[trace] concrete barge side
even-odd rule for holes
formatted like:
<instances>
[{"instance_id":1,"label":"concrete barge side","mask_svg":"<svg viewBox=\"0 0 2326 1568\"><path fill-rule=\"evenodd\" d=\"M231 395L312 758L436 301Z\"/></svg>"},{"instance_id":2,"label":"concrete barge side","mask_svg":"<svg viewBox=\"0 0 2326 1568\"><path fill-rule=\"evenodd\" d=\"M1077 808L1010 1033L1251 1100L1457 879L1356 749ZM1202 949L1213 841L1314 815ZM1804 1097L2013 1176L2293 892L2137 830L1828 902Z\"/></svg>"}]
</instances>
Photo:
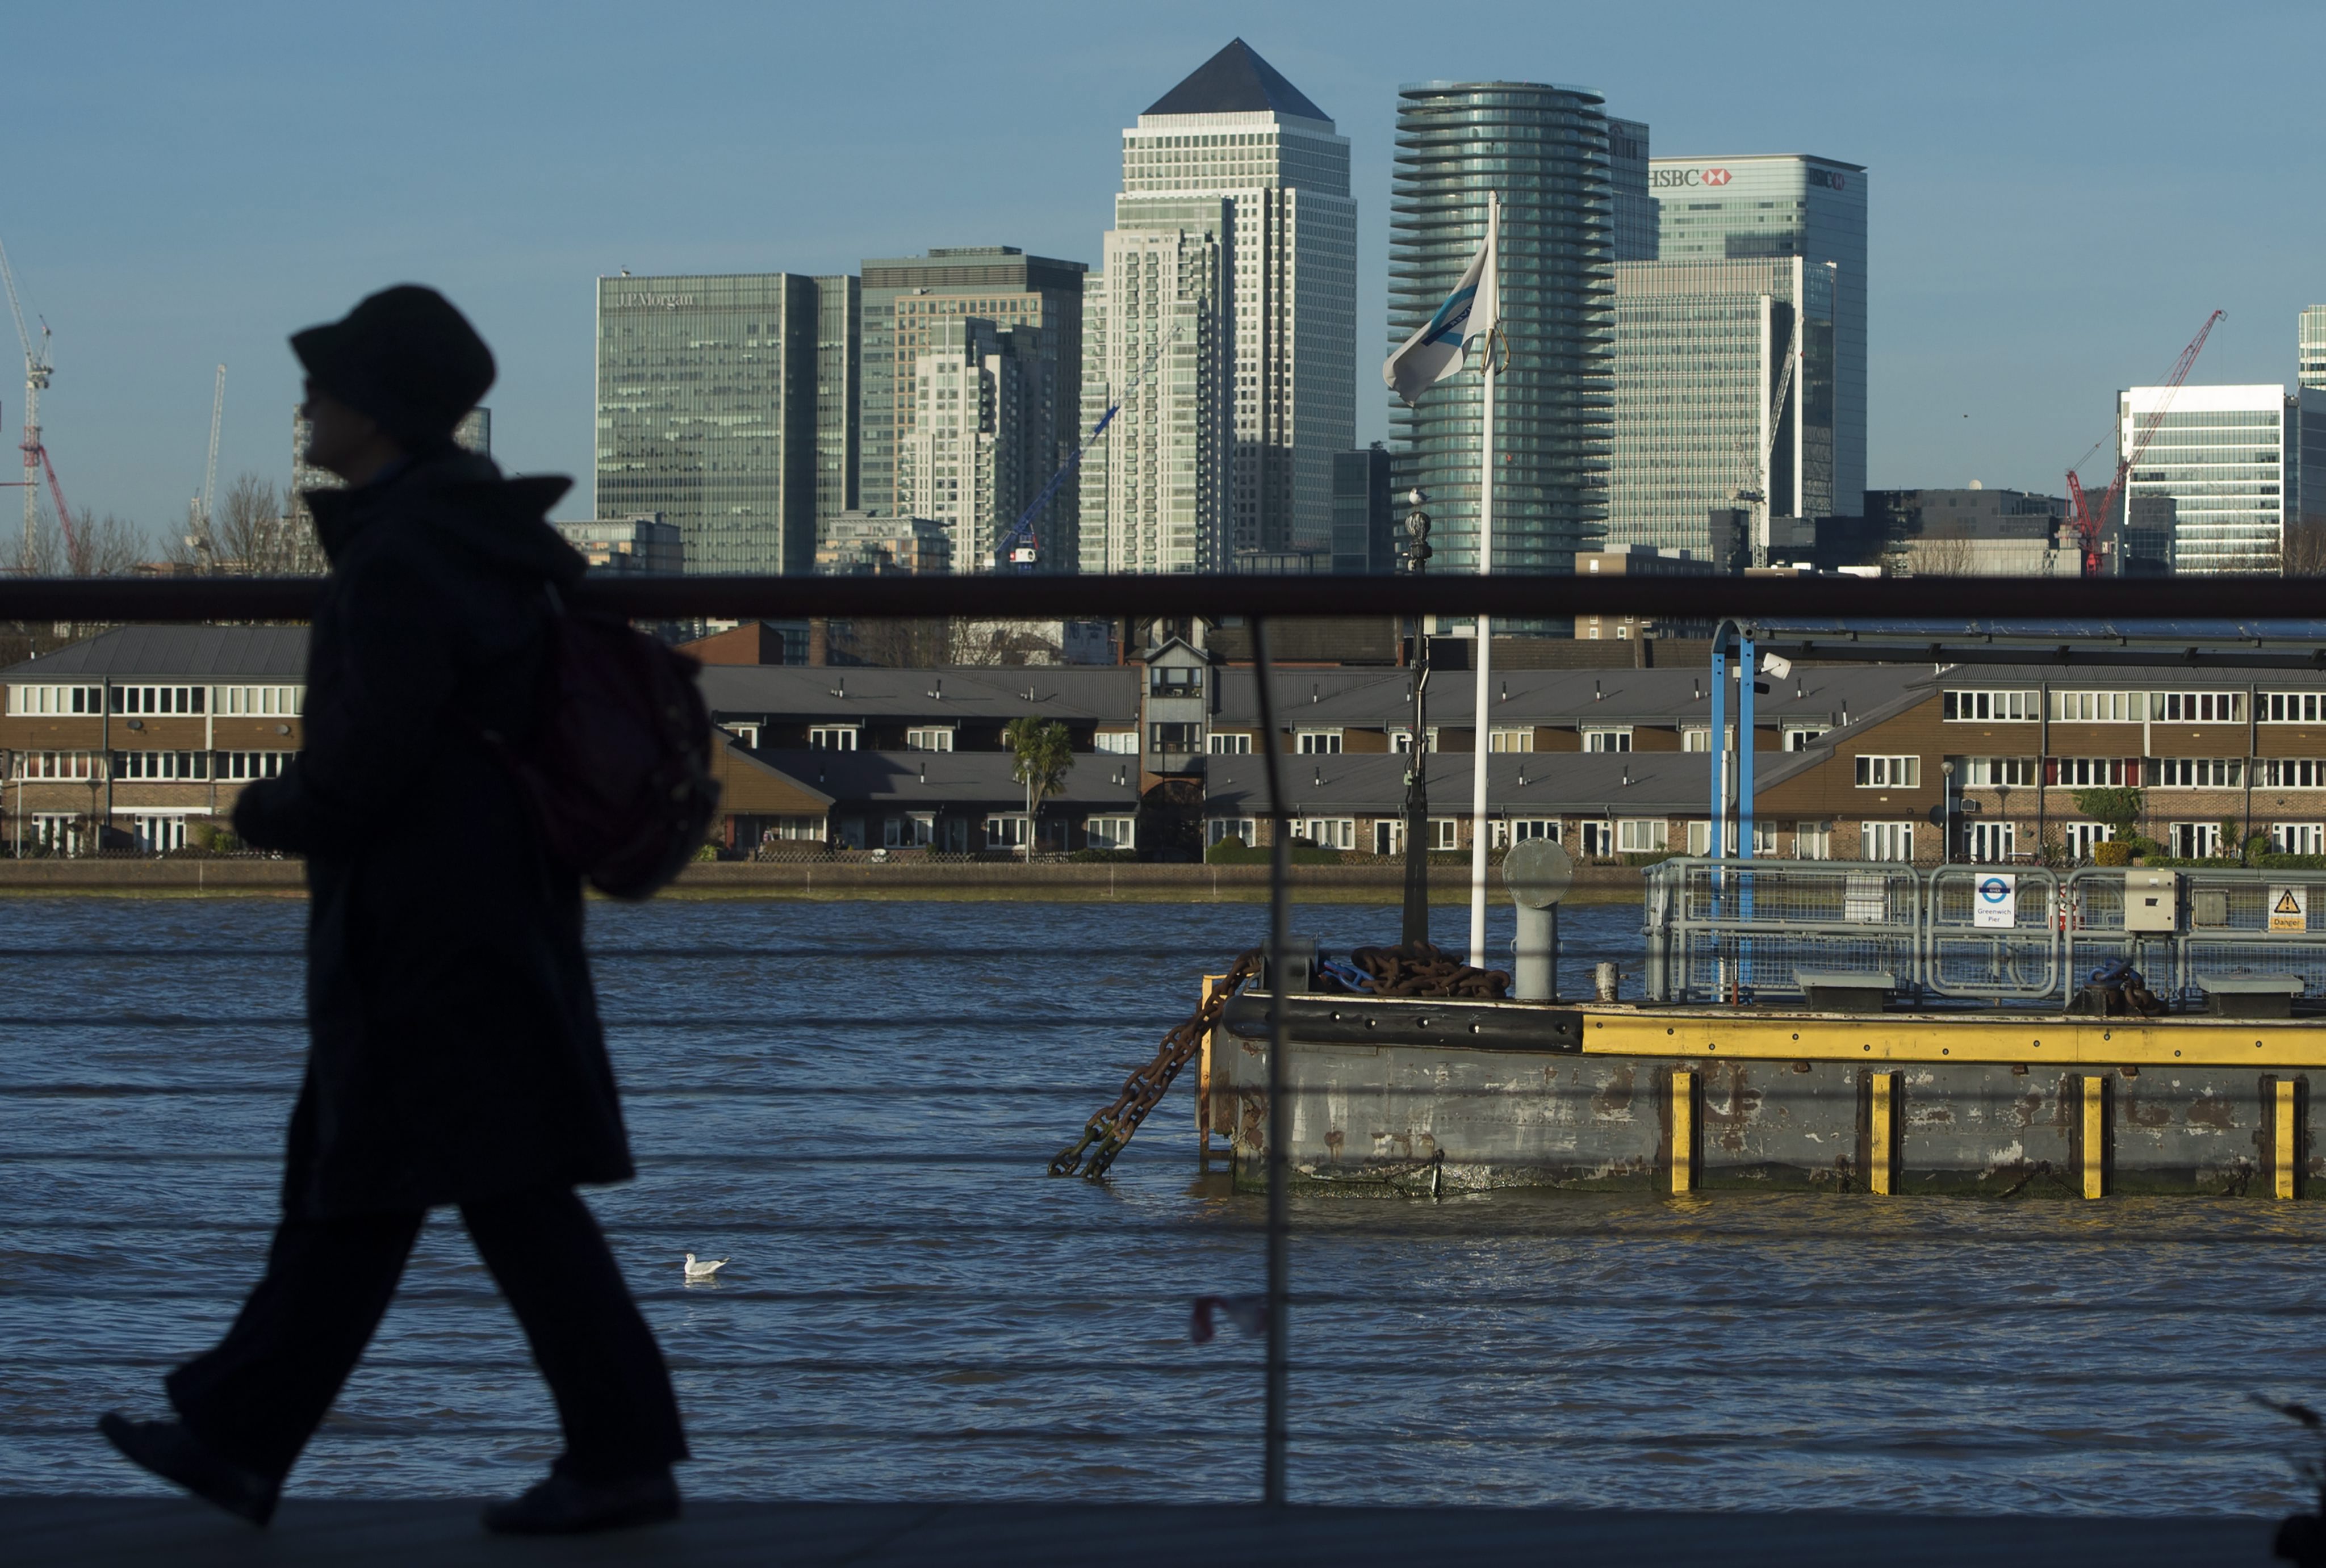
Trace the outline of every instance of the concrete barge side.
<instances>
[{"instance_id":1,"label":"concrete barge side","mask_svg":"<svg viewBox=\"0 0 2326 1568\"><path fill-rule=\"evenodd\" d=\"M2326 1067L2326 1018L2263 1021L2197 1016L2125 1019L2027 1012L1829 1013L1768 1008L1421 1000L1306 994L1285 997L1293 1173L1303 1187L1392 1196L1506 1186L1666 1192L1797 1190L2097 1199L2118 1192L2295 1199L2326 1188L2307 1118L2311 1077ZM1239 1186L1260 1186L1265 1169L1268 997L1248 993L1231 1001L1199 1066L1198 1131L1227 1138Z\"/></svg>"}]
</instances>

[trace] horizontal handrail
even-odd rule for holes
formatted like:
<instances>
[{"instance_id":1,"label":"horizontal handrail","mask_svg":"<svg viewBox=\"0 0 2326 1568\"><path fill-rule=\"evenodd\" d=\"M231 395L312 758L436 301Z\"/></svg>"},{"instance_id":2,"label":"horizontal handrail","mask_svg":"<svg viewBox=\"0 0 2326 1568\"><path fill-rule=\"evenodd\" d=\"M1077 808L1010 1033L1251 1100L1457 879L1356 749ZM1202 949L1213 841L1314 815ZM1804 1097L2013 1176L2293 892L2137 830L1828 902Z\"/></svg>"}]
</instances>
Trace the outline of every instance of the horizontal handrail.
<instances>
[{"instance_id":1,"label":"horizontal handrail","mask_svg":"<svg viewBox=\"0 0 2326 1568\"><path fill-rule=\"evenodd\" d=\"M1919 577L1904 579L1447 574L1413 576L994 574L930 576L620 575L589 578L573 593L578 604L637 618L843 617L1035 618L1082 616L1249 616L1310 617L1431 614L1554 619L1596 611L1699 620L1746 616L1773 619L1960 618L1967 624L2001 619L2316 619L2322 598L2316 581L2282 578L2182 578L2134 580ZM0 620L80 622L232 620L299 621L312 613L322 579L214 577L177 578L0 578Z\"/></svg>"}]
</instances>

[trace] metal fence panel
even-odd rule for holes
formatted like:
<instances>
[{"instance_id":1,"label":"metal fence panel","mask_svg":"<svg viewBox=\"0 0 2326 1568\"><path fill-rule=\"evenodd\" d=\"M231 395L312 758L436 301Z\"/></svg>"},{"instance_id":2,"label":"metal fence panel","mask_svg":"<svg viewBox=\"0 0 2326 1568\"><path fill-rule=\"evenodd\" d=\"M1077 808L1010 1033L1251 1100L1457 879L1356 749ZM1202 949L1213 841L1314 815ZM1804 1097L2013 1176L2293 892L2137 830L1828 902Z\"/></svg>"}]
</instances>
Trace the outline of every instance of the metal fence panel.
<instances>
[{"instance_id":1,"label":"metal fence panel","mask_svg":"<svg viewBox=\"0 0 2326 1568\"><path fill-rule=\"evenodd\" d=\"M2037 999L2061 994L2061 930L2062 901L2059 878L2047 869L1946 865L1931 872L1926 886L1924 985L1937 995L1963 997Z\"/></svg>"}]
</instances>

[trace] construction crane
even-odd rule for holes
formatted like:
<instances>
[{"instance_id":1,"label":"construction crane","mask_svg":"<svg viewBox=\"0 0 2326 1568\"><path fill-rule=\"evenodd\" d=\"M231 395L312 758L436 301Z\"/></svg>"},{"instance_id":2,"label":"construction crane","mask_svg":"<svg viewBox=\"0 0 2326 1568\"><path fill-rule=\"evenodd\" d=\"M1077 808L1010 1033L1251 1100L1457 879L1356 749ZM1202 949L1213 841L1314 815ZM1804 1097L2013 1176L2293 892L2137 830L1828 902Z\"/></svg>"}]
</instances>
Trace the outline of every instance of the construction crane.
<instances>
[{"instance_id":1,"label":"construction crane","mask_svg":"<svg viewBox=\"0 0 2326 1568\"><path fill-rule=\"evenodd\" d=\"M54 367L50 349L51 330L42 319L42 338L37 348L28 332L16 283L4 246L0 245L0 283L4 283L25 360L26 378L24 432L21 444L24 471L24 526L23 565L28 571L36 557L38 529L38 489L44 476L53 500L70 561L77 553L70 511L53 465L42 442L39 416L39 394L48 386Z\"/></svg>"},{"instance_id":2,"label":"construction crane","mask_svg":"<svg viewBox=\"0 0 2326 1568\"><path fill-rule=\"evenodd\" d=\"M1784 352L1781 372L1765 421L1765 441L1757 432L1745 438L1745 477L1733 498L1748 503L1752 509L1748 524L1752 536L1747 542L1754 567L1771 564L1763 552L1769 547L1764 540L1768 497L1759 485L1772 458L1782 425L1782 415L1801 349L1801 311L1795 309L1792 331Z\"/></svg>"},{"instance_id":3,"label":"construction crane","mask_svg":"<svg viewBox=\"0 0 2326 1568\"><path fill-rule=\"evenodd\" d=\"M2066 474L2070 506L2070 517L2080 539L2083 578L2096 578L2100 571L2099 536L2105 521L2126 489L2127 480L2161 424L2214 327L2225 319L2225 311L2215 310L2184 349L2163 385L2156 408L2141 423L2120 458L2097 512L2091 506L2074 466Z\"/></svg>"},{"instance_id":4,"label":"construction crane","mask_svg":"<svg viewBox=\"0 0 2326 1568\"><path fill-rule=\"evenodd\" d=\"M227 368L222 363L217 366L205 479L200 495L190 502L190 521L186 543L189 549L202 559L214 554L213 505Z\"/></svg>"},{"instance_id":5,"label":"construction crane","mask_svg":"<svg viewBox=\"0 0 2326 1568\"><path fill-rule=\"evenodd\" d=\"M1022 573L1034 571L1039 561L1034 536L1034 524L1068 478L1073 476L1117 414L1153 372L1163 354L1186 329L1184 320L1156 344L1135 376L1094 425L1086 439L1052 477L996 545L993 567L999 571L1005 562Z\"/></svg>"}]
</instances>

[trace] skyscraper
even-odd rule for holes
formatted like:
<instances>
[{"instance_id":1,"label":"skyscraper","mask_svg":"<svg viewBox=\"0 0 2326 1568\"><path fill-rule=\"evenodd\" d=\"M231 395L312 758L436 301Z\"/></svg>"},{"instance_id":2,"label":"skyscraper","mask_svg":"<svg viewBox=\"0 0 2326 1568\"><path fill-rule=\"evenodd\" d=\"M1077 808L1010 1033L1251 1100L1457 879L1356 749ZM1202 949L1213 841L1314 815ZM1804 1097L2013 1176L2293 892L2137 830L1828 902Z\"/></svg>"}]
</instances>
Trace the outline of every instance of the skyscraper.
<instances>
[{"instance_id":1,"label":"skyscraper","mask_svg":"<svg viewBox=\"0 0 2326 1568\"><path fill-rule=\"evenodd\" d=\"M1123 135L1123 178L1101 274L1091 280L1085 320L1085 426L1135 382L1140 385L1084 472L1084 570L1178 571L1225 569L1237 552L1331 551L1333 455L1354 445L1356 208L1349 194L1349 145L1323 111L1238 38L1155 103Z\"/></svg>"},{"instance_id":2,"label":"skyscraper","mask_svg":"<svg viewBox=\"0 0 2326 1568\"><path fill-rule=\"evenodd\" d=\"M1680 549L1708 561L1726 554L1712 537L1712 510L1765 506L1765 517L1807 519L1834 515L1834 267L1796 255L1746 259L1637 261L1616 263L1614 461L1610 487L1609 548ZM1749 540L1763 564L1772 539Z\"/></svg>"},{"instance_id":3,"label":"skyscraper","mask_svg":"<svg viewBox=\"0 0 2326 1568\"><path fill-rule=\"evenodd\" d=\"M1660 258L1665 262L1793 256L1833 266L1833 515L1862 515L1866 469L1867 350L1867 184L1865 167L1817 157L1787 154L1651 160L1651 192L1660 202Z\"/></svg>"},{"instance_id":4,"label":"skyscraper","mask_svg":"<svg viewBox=\"0 0 2326 1568\"><path fill-rule=\"evenodd\" d=\"M1067 460L1081 440L1079 386L1084 354L1082 316L1085 263L1028 255L1014 246L932 247L925 257L868 258L862 262L862 381L859 403L861 425L860 504L866 511L893 515L909 510L898 478L916 399L915 367L942 322L975 317L1010 332L1020 363L1042 363L1052 407L1053 429L1030 433L1030 460L1044 466L1043 481ZM1075 571L1077 492L1072 484L1063 486L1037 521L1036 533L1044 570ZM963 571L986 570L985 560L955 555L955 568Z\"/></svg>"},{"instance_id":5,"label":"skyscraper","mask_svg":"<svg viewBox=\"0 0 2326 1568\"><path fill-rule=\"evenodd\" d=\"M899 449L898 494L902 510L912 517L942 523L949 536L949 560L960 571L985 571L993 561L997 544L1050 475L1057 422L1051 379L1054 367L1038 348L1041 329L1032 326L1000 328L982 318L954 317L935 323L913 366L914 404Z\"/></svg>"},{"instance_id":6,"label":"skyscraper","mask_svg":"<svg viewBox=\"0 0 2326 1568\"><path fill-rule=\"evenodd\" d=\"M2138 517L2145 503L2162 496L2172 501L2175 573L2275 572L2280 570L2286 525L2326 508L2326 392L2300 389L2290 397L2279 385L2134 387L2118 395L2119 453L2125 453L2153 419L2156 427L2125 491L2128 515Z\"/></svg>"},{"instance_id":7,"label":"skyscraper","mask_svg":"<svg viewBox=\"0 0 2326 1568\"><path fill-rule=\"evenodd\" d=\"M857 506L860 283L856 277L774 274L600 278L598 293L596 508L601 517L658 513L683 531L691 571L806 574L814 571L818 521Z\"/></svg>"},{"instance_id":8,"label":"skyscraper","mask_svg":"<svg viewBox=\"0 0 2326 1568\"><path fill-rule=\"evenodd\" d=\"M2326 305L2312 305L2302 311L2298 320L2298 379L2301 387L2326 390Z\"/></svg>"},{"instance_id":9,"label":"skyscraper","mask_svg":"<svg viewBox=\"0 0 2326 1568\"><path fill-rule=\"evenodd\" d=\"M1576 551L1597 548L1606 517L1610 454L1615 218L1607 122L1601 95L1589 89L1523 82L1426 82L1400 88L1390 272L1391 346L1402 342L1432 317L1484 239L1488 191L1502 195L1500 293L1509 362L1497 376L1493 570L1529 572L1569 571ZM1465 371L1428 388L1413 409L1392 404L1392 428L1405 451L1400 470L1430 495L1436 571L1476 570L1481 378Z\"/></svg>"}]
</instances>

